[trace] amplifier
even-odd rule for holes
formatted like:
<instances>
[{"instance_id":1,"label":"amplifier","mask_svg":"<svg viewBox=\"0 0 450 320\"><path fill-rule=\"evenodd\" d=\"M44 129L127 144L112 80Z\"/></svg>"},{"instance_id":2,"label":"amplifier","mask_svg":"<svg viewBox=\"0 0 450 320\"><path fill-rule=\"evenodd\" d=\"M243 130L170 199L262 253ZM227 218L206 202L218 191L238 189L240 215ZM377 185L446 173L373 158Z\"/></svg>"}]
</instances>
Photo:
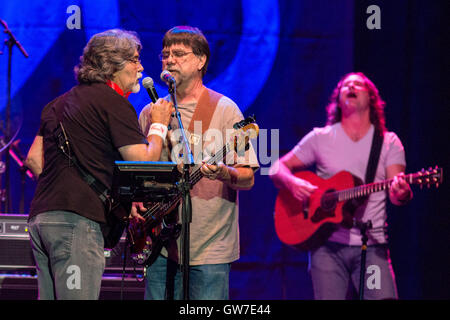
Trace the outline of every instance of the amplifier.
<instances>
[{"instance_id":1,"label":"amplifier","mask_svg":"<svg viewBox=\"0 0 450 320\"><path fill-rule=\"evenodd\" d=\"M0 214L0 270L10 270L35 269L35 265L32 253L27 221L29 215L21 214ZM140 275L143 273L143 267L134 263L129 254L129 250L124 250L127 248L125 233L118 244L114 249L104 251L105 257L105 274L114 274L123 272L123 265L125 259L125 272Z\"/></svg>"},{"instance_id":2,"label":"amplifier","mask_svg":"<svg viewBox=\"0 0 450 320\"><path fill-rule=\"evenodd\" d=\"M31 249L29 237L27 220L28 216L23 214L0 214L0 269L33 269L35 265Z\"/></svg>"}]
</instances>

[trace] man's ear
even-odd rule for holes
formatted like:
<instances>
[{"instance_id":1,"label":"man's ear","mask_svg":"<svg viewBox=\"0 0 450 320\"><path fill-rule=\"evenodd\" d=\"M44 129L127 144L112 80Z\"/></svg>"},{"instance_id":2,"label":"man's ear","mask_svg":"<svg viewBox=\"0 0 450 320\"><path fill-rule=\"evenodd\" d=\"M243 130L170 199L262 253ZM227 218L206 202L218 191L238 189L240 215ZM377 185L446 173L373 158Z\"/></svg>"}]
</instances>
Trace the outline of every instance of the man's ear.
<instances>
[{"instance_id":1,"label":"man's ear","mask_svg":"<svg viewBox=\"0 0 450 320\"><path fill-rule=\"evenodd\" d=\"M199 57L199 61L198 68L199 71L202 70L205 65L206 61L206 55L203 55Z\"/></svg>"}]
</instances>

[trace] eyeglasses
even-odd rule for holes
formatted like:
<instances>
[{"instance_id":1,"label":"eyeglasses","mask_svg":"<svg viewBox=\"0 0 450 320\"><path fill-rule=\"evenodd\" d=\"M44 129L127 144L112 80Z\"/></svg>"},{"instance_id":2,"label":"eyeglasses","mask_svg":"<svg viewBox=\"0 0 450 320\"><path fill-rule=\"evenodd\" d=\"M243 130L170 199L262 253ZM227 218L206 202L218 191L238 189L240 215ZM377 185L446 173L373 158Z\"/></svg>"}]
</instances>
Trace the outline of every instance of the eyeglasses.
<instances>
[{"instance_id":1,"label":"eyeglasses","mask_svg":"<svg viewBox=\"0 0 450 320\"><path fill-rule=\"evenodd\" d=\"M141 64L141 61L139 57L133 57L135 58L127 59L127 60L137 65L137 64Z\"/></svg>"},{"instance_id":2,"label":"eyeglasses","mask_svg":"<svg viewBox=\"0 0 450 320\"><path fill-rule=\"evenodd\" d=\"M168 59L170 56L171 54L175 59L179 59L193 52L186 52L179 50L175 50L171 52L167 51L160 52L162 53L158 56L160 60L160 61L164 61Z\"/></svg>"}]
</instances>

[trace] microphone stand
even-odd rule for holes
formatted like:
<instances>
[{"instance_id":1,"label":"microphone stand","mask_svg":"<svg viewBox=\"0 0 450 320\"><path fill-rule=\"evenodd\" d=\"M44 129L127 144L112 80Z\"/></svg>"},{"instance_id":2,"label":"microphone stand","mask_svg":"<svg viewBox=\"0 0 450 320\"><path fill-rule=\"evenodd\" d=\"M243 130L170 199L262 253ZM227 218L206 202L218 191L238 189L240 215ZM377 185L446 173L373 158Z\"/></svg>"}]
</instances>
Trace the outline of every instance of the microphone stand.
<instances>
[{"instance_id":1,"label":"microphone stand","mask_svg":"<svg viewBox=\"0 0 450 320\"><path fill-rule=\"evenodd\" d=\"M7 151L5 159L5 212L11 212L10 195L10 160L8 155L10 148L9 143L11 127L10 123L11 103L11 86L12 64L12 50L14 45L16 45L25 57L28 58L28 54L20 43L15 37L4 20L0 19L0 22L3 26L5 30L3 31L10 37L5 42L8 48L8 59L7 82L7 100L5 120L6 120L5 135L5 144L9 146L7 146Z\"/></svg>"},{"instance_id":2,"label":"microphone stand","mask_svg":"<svg viewBox=\"0 0 450 320\"><path fill-rule=\"evenodd\" d=\"M33 180L37 180L36 176L26 167L25 163L26 157L22 153L18 145L20 140L16 140L16 141L12 143L9 150L9 154L15 161L18 164L21 175L21 194L19 208L19 213L23 214L25 213L24 208L25 197L26 183L26 176Z\"/></svg>"},{"instance_id":3,"label":"microphone stand","mask_svg":"<svg viewBox=\"0 0 450 320\"><path fill-rule=\"evenodd\" d=\"M365 268L366 262L366 255L368 238L367 234L367 230L371 229L372 227L372 223L369 219L366 223L354 221L354 225L359 228L362 238L361 255L360 268L360 272L359 295L359 300L364 300L365 276L366 266Z\"/></svg>"},{"instance_id":4,"label":"microphone stand","mask_svg":"<svg viewBox=\"0 0 450 320\"><path fill-rule=\"evenodd\" d=\"M183 294L184 300L189 300L189 263L190 257L189 253L190 247L190 224L192 220L192 209L190 193L191 186L190 175L190 167L194 165L194 161L190 146L187 139L181 119L181 116L178 107L176 97L176 82L169 82L169 90L175 109L175 113L180 130L181 128L182 141L184 145L183 162L183 173L180 186L182 194L182 249L181 260L183 279Z\"/></svg>"}]
</instances>

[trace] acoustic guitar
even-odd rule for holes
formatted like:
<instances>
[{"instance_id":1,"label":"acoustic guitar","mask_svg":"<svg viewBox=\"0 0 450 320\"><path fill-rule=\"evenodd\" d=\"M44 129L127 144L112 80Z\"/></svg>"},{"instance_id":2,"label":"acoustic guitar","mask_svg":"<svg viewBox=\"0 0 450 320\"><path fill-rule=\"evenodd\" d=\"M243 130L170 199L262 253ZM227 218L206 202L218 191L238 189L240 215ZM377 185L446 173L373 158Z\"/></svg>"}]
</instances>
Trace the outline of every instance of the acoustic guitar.
<instances>
[{"instance_id":1,"label":"acoustic guitar","mask_svg":"<svg viewBox=\"0 0 450 320\"><path fill-rule=\"evenodd\" d=\"M327 179L323 179L309 171L301 171L293 174L297 177L305 180L318 187L310 197L308 205L297 199L286 189L281 189L276 197L274 220L277 235L282 242L301 250L310 250L324 243L338 224L348 228L353 227L353 214L358 206L362 204L370 194L387 190L391 186L393 179L362 185L361 180L346 171L342 171ZM403 176L409 184L424 185L428 186L441 184L443 180L442 168L436 167Z\"/></svg>"}]
</instances>

